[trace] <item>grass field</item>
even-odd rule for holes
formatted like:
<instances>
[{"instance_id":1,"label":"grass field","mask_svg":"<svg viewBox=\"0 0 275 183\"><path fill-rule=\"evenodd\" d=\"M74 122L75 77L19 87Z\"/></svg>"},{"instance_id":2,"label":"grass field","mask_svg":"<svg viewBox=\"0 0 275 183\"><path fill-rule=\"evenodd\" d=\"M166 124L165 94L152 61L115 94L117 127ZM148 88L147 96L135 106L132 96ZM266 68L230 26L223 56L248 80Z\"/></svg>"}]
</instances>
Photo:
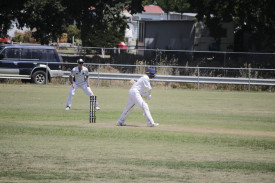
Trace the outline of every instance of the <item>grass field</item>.
<instances>
[{"instance_id":1,"label":"grass field","mask_svg":"<svg viewBox=\"0 0 275 183\"><path fill-rule=\"evenodd\" d=\"M78 90L73 100L73 105L71 111L65 111L65 105L69 88L69 86L49 86L0 84L0 182L128 182L212 182L224 182L271 183L275 182L275 93L260 93L213 91L202 91L167 89L153 89L152 98L149 104L153 119L161 125L154 128L146 127L146 123L141 111L137 106L126 122L130 126L122 127L114 126L127 103L128 88L97 88L91 89L97 94L100 106L102 110L97 113L97 124L89 124L89 102L83 91Z\"/></svg>"}]
</instances>

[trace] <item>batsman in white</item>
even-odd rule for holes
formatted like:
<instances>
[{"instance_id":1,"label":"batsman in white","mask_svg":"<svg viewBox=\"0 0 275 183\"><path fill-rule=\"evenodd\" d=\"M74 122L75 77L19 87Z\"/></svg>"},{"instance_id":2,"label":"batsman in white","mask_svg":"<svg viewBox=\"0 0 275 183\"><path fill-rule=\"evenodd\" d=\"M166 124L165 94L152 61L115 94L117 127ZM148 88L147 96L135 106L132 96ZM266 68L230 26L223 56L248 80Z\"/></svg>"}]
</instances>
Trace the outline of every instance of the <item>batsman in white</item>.
<instances>
[{"instance_id":1,"label":"batsman in white","mask_svg":"<svg viewBox=\"0 0 275 183\"><path fill-rule=\"evenodd\" d=\"M69 81L71 86L69 92L67 101L66 106L66 110L70 110L72 104L72 100L73 96L78 88L80 87L85 93L85 94L89 96L93 95L93 93L91 90L89 83L89 73L88 69L84 66L83 65L84 61L81 59L79 59L77 60L78 66L73 68L69 77ZM96 105L96 110L100 110L101 109L97 106Z\"/></svg>"},{"instance_id":2,"label":"batsman in white","mask_svg":"<svg viewBox=\"0 0 275 183\"><path fill-rule=\"evenodd\" d=\"M144 99L150 100L151 98L151 92L152 88L149 81L155 77L155 70L151 68L147 68L146 75L144 75L135 82L130 89L128 94L129 98L128 99L128 103L125 109L121 115L119 120L117 122L117 126L126 126L125 121L130 113L131 113L136 103L141 108L145 117L147 121L147 126L150 127L158 126L159 124L154 122L154 121L149 110L149 109L148 105Z\"/></svg>"}]
</instances>

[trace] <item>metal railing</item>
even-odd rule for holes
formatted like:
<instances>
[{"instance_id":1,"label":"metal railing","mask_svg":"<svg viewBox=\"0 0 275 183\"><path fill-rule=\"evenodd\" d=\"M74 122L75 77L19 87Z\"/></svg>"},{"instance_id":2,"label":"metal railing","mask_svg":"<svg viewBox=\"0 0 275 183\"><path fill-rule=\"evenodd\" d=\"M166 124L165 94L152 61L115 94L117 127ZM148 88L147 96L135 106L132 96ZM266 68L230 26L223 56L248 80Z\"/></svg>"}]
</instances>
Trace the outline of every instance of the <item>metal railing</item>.
<instances>
[{"instance_id":1,"label":"metal railing","mask_svg":"<svg viewBox=\"0 0 275 183\"><path fill-rule=\"evenodd\" d=\"M89 74L89 78L96 79L99 87L100 83L100 80L130 80L132 79L137 80L145 72L146 68L151 67L155 69L157 73L156 77L151 81L156 82L166 82L193 83L197 83L197 89L199 89L200 85L204 83L209 84L227 84L248 85L248 90L250 91L250 85L256 85L275 86L275 69L246 68L235 68L213 67L198 67L176 66L167 66L145 65L136 65L114 64L85 63L85 66L91 71ZM76 66L76 63L70 63L65 62L61 63L57 63L63 65L62 76L65 80L67 82L71 69ZM31 79L31 76L9 74L1 73L0 78L17 79ZM42 63L47 65L52 63ZM46 74L48 71L46 69Z\"/></svg>"},{"instance_id":2,"label":"metal railing","mask_svg":"<svg viewBox=\"0 0 275 183\"><path fill-rule=\"evenodd\" d=\"M94 64L87 63L86 66L94 66L94 72L89 72L89 78L98 80L98 88L99 86L99 81L102 80L132 80L132 79L136 80L144 74L136 73L112 73L104 71L101 72L101 68L105 66L116 68L119 67L128 68L132 67L136 68L140 67L141 68L146 68L150 67L156 69L158 74L158 70L162 69L163 70L167 69L188 70L193 70L193 75L175 75L157 74L155 78L150 81L155 82L169 82L192 83L197 83L197 88L199 91L199 86L201 83L212 84L229 84L248 85L248 90L250 91L250 85L256 85L275 86L275 78L254 78L251 73L254 72L270 72L275 73L275 69L269 69L247 68L234 68L212 67L195 67L173 66L158 66L134 65L112 64L98 64L92 63ZM221 76L219 77L215 77L205 76L205 70L218 70L223 72L227 71L236 71L240 72L241 71L247 74L248 77L225 77ZM69 71L64 71L63 77L68 78L70 73Z\"/></svg>"}]
</instances>

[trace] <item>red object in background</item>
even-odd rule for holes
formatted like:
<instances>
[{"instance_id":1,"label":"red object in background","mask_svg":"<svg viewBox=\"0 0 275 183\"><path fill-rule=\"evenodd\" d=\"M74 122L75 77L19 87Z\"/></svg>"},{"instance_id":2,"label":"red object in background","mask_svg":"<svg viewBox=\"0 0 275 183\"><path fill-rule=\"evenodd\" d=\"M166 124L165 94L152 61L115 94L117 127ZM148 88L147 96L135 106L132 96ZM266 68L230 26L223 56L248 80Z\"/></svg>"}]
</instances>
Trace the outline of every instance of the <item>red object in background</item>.
<instances>
[{"instance_id":1,"label":"red object in background","mask_svg":"<svg viewBox=\"0 0 275 183\"><path fill-rule=\"evenodd\" d=\"M118 45L118 48L123 49L128 49L128 45L127 47L126 44L124 42L120 42Z\"/></svg>"},{"instance_id":2,"label":"red object in background","mask_svg":"<svg viewBox=\"0 0 275 183\"><path fill-rule=\"evenodd\" d=\"M10 39L6 37L2 38L0 38L0 43L10 43Z\"/></svg>"},{"instance_id":3,"label":"red object in background","mask_svg":"<svg viewBox=\"0 0 275 183\"><path fill-rule=\"evenodd\" d=\"M164 14L164 11L158 6L150 5L146 5L148 6L144 6L144 12L147 13L155 13Z\"/></svg>"}]
</instances>

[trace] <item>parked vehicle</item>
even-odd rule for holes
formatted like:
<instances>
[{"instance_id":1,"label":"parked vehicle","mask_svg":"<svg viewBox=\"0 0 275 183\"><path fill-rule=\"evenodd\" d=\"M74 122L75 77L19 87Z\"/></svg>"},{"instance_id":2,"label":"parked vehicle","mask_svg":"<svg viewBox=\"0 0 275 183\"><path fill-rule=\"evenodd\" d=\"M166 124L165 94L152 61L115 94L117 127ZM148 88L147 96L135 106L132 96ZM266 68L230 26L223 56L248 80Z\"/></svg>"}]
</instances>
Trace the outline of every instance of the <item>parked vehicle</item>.
<instances>
[{"instance_id":1,"label":"parked vehicle","mask_svg":"<svg viewBox=\"0 0 275 183\"><path fill-rule=\"evenodd\" d=\"M6 78L13 78L25 80L30 80L34 83L39 84L45 84L49 81L51 81L51 78L56 77L62 76L63 72L62 71L62 65L60 64L62 61L62 57L58 55L58 54L54 47L46 46L21 45L0 45L0 76L4 74Z\"/></svg>"}]
</instances>

